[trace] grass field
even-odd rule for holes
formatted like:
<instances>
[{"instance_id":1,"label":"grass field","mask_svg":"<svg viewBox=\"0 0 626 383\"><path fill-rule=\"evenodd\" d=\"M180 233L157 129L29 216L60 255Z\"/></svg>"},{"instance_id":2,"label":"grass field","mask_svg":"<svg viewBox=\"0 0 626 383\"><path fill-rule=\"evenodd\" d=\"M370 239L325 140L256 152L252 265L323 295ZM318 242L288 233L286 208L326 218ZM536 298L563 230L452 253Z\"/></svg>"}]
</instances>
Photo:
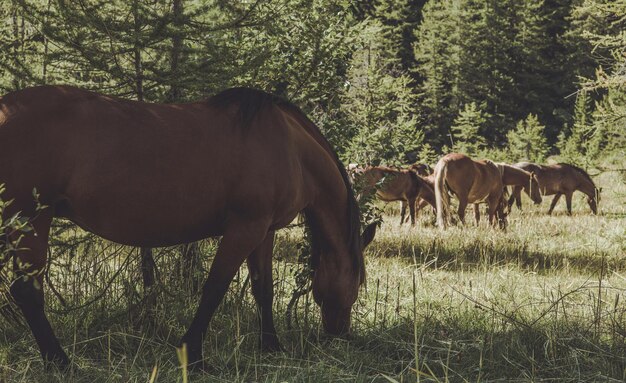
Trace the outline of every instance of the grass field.
<instances>
[{"instance_id":1,"label":"grass field","mask_svg":"<svg viewBox=\"0 0 626 383\"><path fill-rule=\"evenodd\" d=\"M348 340L326 338L320 328L319 311L308 295L299 302L291 328L286 327L285 311L292 292L296 249L301 233L299 229L281 231L275 250L276 299L274 311L284 352L266 355L257 351L257 328L255 307L245 281L243 268L211 324L204 349L210 372L185 374L180 367L175 346L191 318L197 298L186 284L177 280L177 249L162 249L158 257L160 287L157 307L148 313L143 302L135 251L100 241L83 243L72 251L55 246L50 278L65 304L47 287L47 311L59 338L75 364L66 372L45 372L29 328L7 319L0 319L0 382L224 382L241 381L296 382L533 381L622 381L626 379L626 174L609 170L594 178L604 189L598 217L591 215L584 199L575 193L573 217L565 215L564 200L559 203L553 216L545 215L551 196L538 208L526 203L524 211L513 210L507 232L490 229L486 224L455 227L443 232L433 226L432 212L422 212L416 227L398 225L397 205L386 206L385 222L366 254L368 278L353 312L354 335ZM201 245L206 269L216 242L208 240Z\"/></svg>"}]
</instances>

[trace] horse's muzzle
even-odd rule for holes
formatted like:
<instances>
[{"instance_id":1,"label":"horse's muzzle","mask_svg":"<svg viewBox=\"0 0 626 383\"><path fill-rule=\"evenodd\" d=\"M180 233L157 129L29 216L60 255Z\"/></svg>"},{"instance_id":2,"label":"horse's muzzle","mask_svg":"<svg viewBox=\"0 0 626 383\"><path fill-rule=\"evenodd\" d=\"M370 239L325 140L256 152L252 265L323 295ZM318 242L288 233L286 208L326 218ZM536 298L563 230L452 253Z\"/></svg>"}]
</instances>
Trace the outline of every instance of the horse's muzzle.
<instances>
[{"instance_id":1,"label":"horse's muzzle","mask_svg":"<svg viewBox=\"0 0 626 383\"><path fill-rule=\"evenodd\" d=\"M350 332L351 316L351 308L336 308L326 307L322 306L322 320L325 331L329 334L335 336L342 337L347 336Z\"/></svg>"}]
</instances>

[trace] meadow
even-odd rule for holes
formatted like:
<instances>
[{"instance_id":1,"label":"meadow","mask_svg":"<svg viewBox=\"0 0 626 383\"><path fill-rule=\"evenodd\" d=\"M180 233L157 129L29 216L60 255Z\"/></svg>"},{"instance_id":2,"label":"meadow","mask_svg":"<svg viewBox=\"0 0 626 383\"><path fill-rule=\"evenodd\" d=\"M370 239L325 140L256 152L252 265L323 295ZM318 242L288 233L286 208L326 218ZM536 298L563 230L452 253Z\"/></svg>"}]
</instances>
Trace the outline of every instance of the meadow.
<instances>
[{"instance_id":1,"label":"meadow","mask_svg":"<svg viewBox=\"0 0 626 383\"><path fill-rule=\"evenodd\" d=\"M594 179L604 189L598 216L593 216L581 195L575 194L572 217L566 215L562 200L551 217L545 214L552 198L547 196L541 206L532 206L524 196L524 211L512 210L507 231L492 230L484 221L476 227L470 218L466 226L439 230L429 209L422 211L415 227L399 224L398 204L379 205L385 210L384 222L366 255L368 277L353 311L353 333L350 339L330 339L322 333L318 309L309 294L300 298L288 327L285 313L293 290L301 228L282 230L275 244L275 317L284 352L265 354L258 351L256 311L243 267L210 325L204 345L209 371L199 373L183 371L175 347L191 318L198 297L189 281L181 281L179 248L159 249L155 255L158 267L157 302L154 308L147 307L141 288L137 250L119 246L87 236L76 229L64 230L53 247L46 306L51 322L73 362L69 371L46 371L28 327L7 315L0 322L0 382L289 382L540 381L623 381L626 377L626 178L623 168L620 162L607 165ZM202 241L203 269L208 269L216 241Z\"/></svg>"}]
</instances>

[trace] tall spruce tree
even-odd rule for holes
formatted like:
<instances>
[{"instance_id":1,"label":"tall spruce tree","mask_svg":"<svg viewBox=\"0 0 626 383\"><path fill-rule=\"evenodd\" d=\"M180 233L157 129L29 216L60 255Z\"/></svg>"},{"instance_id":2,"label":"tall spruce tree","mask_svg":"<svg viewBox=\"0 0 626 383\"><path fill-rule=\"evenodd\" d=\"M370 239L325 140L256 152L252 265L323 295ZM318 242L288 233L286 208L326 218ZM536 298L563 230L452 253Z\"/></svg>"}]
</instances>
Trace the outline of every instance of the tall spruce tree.
<instances>
[{"instance_id":1,"label":"tall spruce tree","mask_svg":"<svg viewBox=\"0 0 626 383\"><path fill-rule=\"evenodd\" d=\"M541 125L536 115L529 114L526 119L519 121L515 129L507 133L509 154L512 160L517 161L524 160L534 162L542 162L548 154L548 147L545 135L545 126Z\"/></svg>"},{"instance_id":2,"label":"tall spruce tree","mask_svg":"<svg viewBox=\"0 0 626 383\"><path fill-rule=\"evenodd\" d=\"M452 127L452 147L454 151L465 154L472 157L479 155L486 147L486 140L481 132L485 125L487 119L481 109L473 102L466 105L455 120Z\"/></svg>"},{"instance_id":3,"label":"tall spruce tree","mask_svg":"<svg viewBox=\"0 0 626 383\"><path fill-rule=\"evenodd\" d=\"M417 129L416 121L413 115L414 97L409 87L411 80L407 74L401 70L399 60L394 52L386 49L387 38L390 30L377 20L362 21L359 47L353 55L348 76L348 87L342 98L342 107L350 122L349 128L353 137L347 156L350 161L363 163L404 162L407 153L416 151L424 136Z\"/></svg>"},{"instance_id":4,"label":"tall spruce tree","mask_svg":"<svg viewBox=\"0 0 626 383\"><path fill-rule=\"evenodd\" d=\"M449 142L447 136L451 125L459 109L458 92L459 45L461 29L460 22L461 0L444 0L442 1L430 1L423 7L423 20L415 32L416 42L414 46L415 59L417 63L417 70L422 81L418 89L418 107L417 114L419 123L425 133L426 141L439 148Z\"/></svg>"}]
</instances>

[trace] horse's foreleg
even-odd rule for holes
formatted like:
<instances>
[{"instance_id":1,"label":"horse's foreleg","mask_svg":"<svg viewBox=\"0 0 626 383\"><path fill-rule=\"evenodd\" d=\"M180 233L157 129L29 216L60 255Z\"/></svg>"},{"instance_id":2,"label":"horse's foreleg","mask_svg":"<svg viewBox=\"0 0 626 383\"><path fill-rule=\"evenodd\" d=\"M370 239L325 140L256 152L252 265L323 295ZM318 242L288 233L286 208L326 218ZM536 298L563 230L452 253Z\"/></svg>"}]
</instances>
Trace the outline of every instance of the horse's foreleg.
<instances>
[{"instance_id":1,"label":"horse's foreleg","mask_svg":"<svg viewBox=\"0 0 626 383\"><path fill-rule=\"evenodd\" d=\"M490 225L494 226L494 228L497 224L496 213L498 209L499 203L499 199L489 198L487 212Z\"/></svg>"},{"instance_id":2,"label":"horse's foreleg","mask_svg":"<svg viewBox=\"0 0 626 383\"><path fill-rule=\"evenodd\" d=\"M514 203L515 203L518 209L522 210L521 193L522 189L523 188L519 186L515 186L508 200L508 207L511 208L513 204Z\"/></svg>"},{"instance_id":3,"label":"horse's foreleg","mask_svg":"<svg viewBox=\"0 0 626 383\"><path fill-rule=\"evenodd\" d=\"M568 215L572 216L572 208L571 210L572 202L572 198L573 192L572 192L565 193L565 195L566 203Z\"/></svg>"},{"instance_id":4,"label":"horse's foreleg","mask_svg":"<svg viewBox=\"0 0 626 383\"><path fill-rule=\"evenodd\" d=\"M272 251L273 253L274 232L269 232L261 245L256 249L252 253L247 259L247 263L250 275L252 291L259 310L258 315L261 333L260 338L260 346L263 351L279 351L281 349L274 325L272 309L273 299Z\"/></svg>"},{"instance_id":5,"label":"horse's foreleg","mask_svg":"<svg viewBox=\"0 0 626 383\"><path fill-rule=\"evenodd\" d=\"M556 193L556 194L553 199L550 206L548 213L548 215L550 215L555 207L558 201L562 194L563 193Z\"/></svg>"},{"instance_id":6,"label":"horse's foreleg","mask_svg":"<svg viewBox=\"0 0 626 383\"><path fill-rule=\"evenodd\" d=\"M479 204L473 204L473 207L475 219L476 225L478 225L480 220L480 217Z\"/></svg>"},{"instance_id":7,"label":"horse's foreleg","mask_svg":"<svg viewBox=\"0 0 626 383\"><path fill-rule=\"evenodd\" d=\"M411 221L411 225L414 226L415 224L415 210L416 198L410 198L409 200L408 198L409 212Z\"/></svg>"},{"instance_id":8,"label":"horse's foreleg","mask_svg":"<svg viewBox=\"0 0 626 383\"><path fill-rule=\"evenodd\" d=\"M42 211L32 223L34 231L25 234L19 243L20 250L16 251L13 257L16 277L10 288L11 295L22 312L32 332L39 347L43 361L55 363L60 367L66 367L69 363L69 359L62 349L44 312L44 304L43 279L47 263L47 254L48 238L52 215L52 211Z\"/></svg>"},{"instance_id":9,"label":"horse's foreleg","mask_svg":"<svg viewBox=\"0 0 626 383\"><path fill-rule=\"evenodd\" d=\"M210 319L225 295L232 280L245 259L265 240L270 222L262 221L247 222L242 220L233 219L229 221L229 226L225 231L210 269L209 274L204 284L199 306L189 328L181 340L181 345L186 344L187 348L188 361L191 365L202 360L202 344Z\"/></svg>"},{"instance_id":10,"label":"horse's foreleg","mask_svg":"<svg viewBox=\"0 0 626 383\"><path fill-rule=\"evenodd\" d=\"M405 222L405 218L407 206L407 202L403 200L402 202L401 200L401 218L400 225L401 225Z\"/></svg>"}]
</instances>

